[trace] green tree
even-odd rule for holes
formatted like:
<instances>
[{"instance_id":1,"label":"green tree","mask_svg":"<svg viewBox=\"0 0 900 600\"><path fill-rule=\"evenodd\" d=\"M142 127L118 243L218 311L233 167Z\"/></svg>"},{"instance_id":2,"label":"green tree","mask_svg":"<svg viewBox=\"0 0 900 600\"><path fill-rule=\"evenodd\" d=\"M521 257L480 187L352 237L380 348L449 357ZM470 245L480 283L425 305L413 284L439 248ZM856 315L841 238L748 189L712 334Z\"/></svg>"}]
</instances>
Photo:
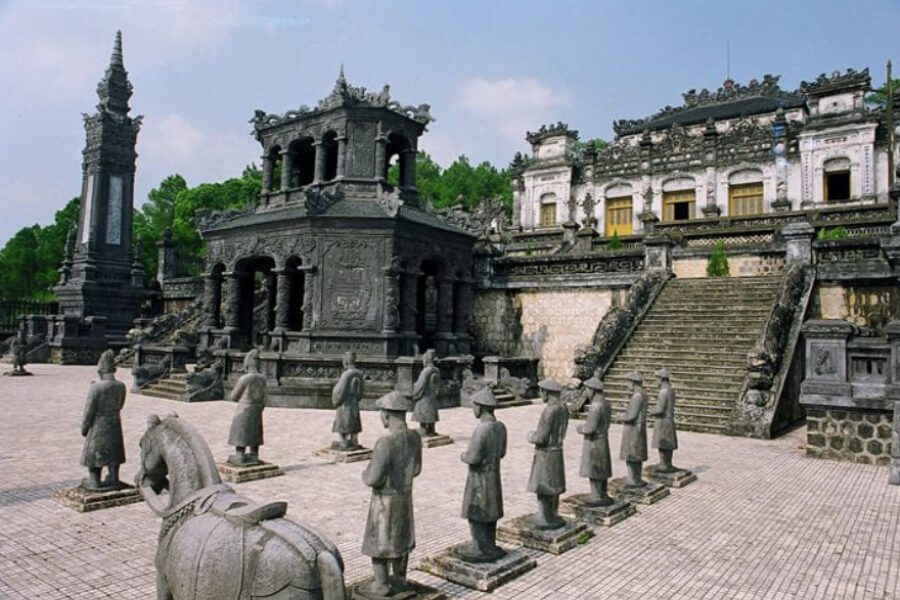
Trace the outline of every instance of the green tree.
<instances>
[{"instance_id":1,"label":"green tree","mask_svg":"<svg viewBox=\"0 0 900 600\"><path fill-rule=\"evenodd\" d=\"M176 212L178 195L188 189L186 180L180 174L174 174L165 178L157 187L149 190L147 202L134 212L132 228L134 243L140 243L146 278L152 279L156 276L157 254L156 242L161 239L166 228L173 228Z\"/></svg>"},{"instance_id":2,"label":"green tree","mask_svg":"<svg viewBox=\"0 0 900 600\"><path fill-rule=\"evenodd\" d=\"M713 251L709 257L706 271L708 277L730 277L730 271L724 242L720 240L716 243Z\"/></svg>"},{"instance_id":3,"label":"green tree","mask_svg":"<svg viewBox=\"0 0 900 600\"><path fill-rule=\"evenodd\" d=\"M871 107L886 107L888 97L887 82L886 82L866 96L865 100ZM896 99L897 94L900 89L900 78L892 78L892 88ZM894 111L900 109L895 99Z\"/></svg>"}]
</instances>

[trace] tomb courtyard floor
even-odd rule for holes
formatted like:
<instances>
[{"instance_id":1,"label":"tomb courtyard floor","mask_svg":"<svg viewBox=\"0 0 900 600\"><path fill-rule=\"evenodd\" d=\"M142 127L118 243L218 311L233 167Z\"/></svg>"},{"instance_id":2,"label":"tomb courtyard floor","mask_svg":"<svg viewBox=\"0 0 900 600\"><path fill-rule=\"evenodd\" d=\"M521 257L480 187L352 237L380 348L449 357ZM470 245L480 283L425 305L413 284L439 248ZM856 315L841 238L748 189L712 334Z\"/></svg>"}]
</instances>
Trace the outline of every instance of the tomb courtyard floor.
<instances>
[{"instance_id":1,"label":"tomb courtyard floor","mask_svg":"<svg viewBox=\"0 0 900 600\"><path fill-rule=\"evenodd\" d=\"M804 430L800 428L771 442L680 431L675 463L698 472L699 480L653 505L638 507L638 514L609 529L597 528L595 538L560 556L534 552L538 567L489 595L469 590L411 569L411 578L440 588L453 598L540 599L900 599L900 487L887 485L888 468L805 457ZM154 557L160 521L143 502L80 515L50 498L57 491L82 479L80 424L87 385L97 376L94 367L29 366L35 377L0 379L0 599L155 599ZM359 478L366 463L331 464L313 454L331 442L332 412L273 408L265 410L265 442L261 458L281 465L286 476L236 485L239 492L256 500L287 500L289 517L316 527L337 544L345 560L347 584L369 575L370 560L359 552L370 494ZM455 437L454 445L425 450L423 470L414 487L417 546L409 564L468 538L468 524L458 516L467 470L459 459L475 423L470 409L443 410L437 430ZM226 441L234 405L224 402L185 404L129 393L123 413L127 459L121 478L131 482L139 464L138 444L148 414L177 413L201 430L218 461L230 453ZM524 490L533 456L525 434L535 427L541 408L535 405L497 411L509 431L509 450L502 466L506 519L534 511L535 497ZM588 492L588 482L578 477L581 441L572 420L566 442L567 494ZM365 412L361 442L370 448L382 430L377 413ZM611 448L617 457L621 426L611 427ZM616 477L625 473L624 461L613 461ZM118 377L130 385L130 371L119 370Z\"/></svg>"}]
</instances>

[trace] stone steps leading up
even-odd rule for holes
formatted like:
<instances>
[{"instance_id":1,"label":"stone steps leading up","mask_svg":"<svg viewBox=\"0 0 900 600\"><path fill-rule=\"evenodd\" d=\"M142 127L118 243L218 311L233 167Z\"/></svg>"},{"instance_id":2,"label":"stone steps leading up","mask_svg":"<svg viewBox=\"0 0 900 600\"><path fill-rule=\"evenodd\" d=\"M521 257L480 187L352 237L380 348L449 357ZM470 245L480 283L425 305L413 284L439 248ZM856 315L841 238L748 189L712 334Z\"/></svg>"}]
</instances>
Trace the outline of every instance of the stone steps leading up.
<instances>
[{"instance_id":1,"label":"stone steps leading up","mask_svg":"<svg viewBox=\"0 0 900 600\"><path fill-rule=\"evenodd\" d=\"M635 369L643 375L650 408L655 406L658 383L653 373L662 366L670 371L676 395L676 426L680 429L718 433L726 432L746 376L747 355L753 348L780 290L781 276L711 279L674 279L666 284L653 306L631 336L604 376L605 394L612 406L615 419L619 420L627 407L629 396L626 374Z\"/></svg>"},{"instance_id":2,"label":"stone steps leading up","mask_svg":"<svg viewBox=\"0 0 900 600\"><path fill-rule=\"evenodd\" d=\"M146 386L140 390L140 394L148 396L173 400L180 400L187 389L187 373L174 373L168 377Z\"/></svg>"}]
</instances>

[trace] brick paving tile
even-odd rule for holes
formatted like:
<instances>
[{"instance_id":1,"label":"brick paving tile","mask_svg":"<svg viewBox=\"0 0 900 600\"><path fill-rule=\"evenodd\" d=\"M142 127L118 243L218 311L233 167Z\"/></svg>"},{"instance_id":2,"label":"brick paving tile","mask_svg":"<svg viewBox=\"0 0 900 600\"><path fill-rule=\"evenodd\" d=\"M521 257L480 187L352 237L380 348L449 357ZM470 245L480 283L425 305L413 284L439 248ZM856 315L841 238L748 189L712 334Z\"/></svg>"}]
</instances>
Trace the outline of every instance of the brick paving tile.
<instances>
[{"instance_id":1,"label":"brick paving tile","mask_svg":"<svg viewBox=\"0 0 900 600\"><path fill-rule=\"evenodd\" d=\"M573 599L588 598L900 600L900 487L887 486L887 468L807 458L802 429L769 442L680 431L676 462L698 472L700 479L612 528L598 528L596 538L558 557L531 551L539 567L488 595L413 570L410 576L461 599ZM142 503L81 515L51 500L54 491L74 484L84 475L79 464L82 441L79 431L84 395L96 369L32 364L35 377L23 379L0 378L0 438L5 442L0 454L0 599L155 598L153 561L160 520ZM313 454L332 440L330 411L266 409L264 459L281 465L286 476L238 485L239 492L259 500L287 500L290 518L318 527L337 544L345 559L348 584L369 574L370 562L359 550L370 495L359 479L365 463L333 464ZM458 516L467 468L458 460L475 422L469 409L443 410L438 430L454 437L456 444L425 451L423 474L415 482L416 547L410 563L467 538L467 524ZM230 453L225 441L234 406L224 401L189 405L130 393L123 414L128 462L122 468L122 479L130 481L137 469L138 443L148 414L177 413L197 426L220 461ZM541 407L534 405L502 410L499 415L509 429L509 453L502 466L507 518L534 511L536 499L524 490L533 456L525 434L535 426ZM581 440L572 427L566 445L568 493L588 492L587 482L577 476ZM376 413L364 413L362 443L371 447L382 429ZM613 425L610 442L616 456L622 429ZM120 370L119 377L130 384L130 372ZM624 463L616 460L614 471L624 473Z\"/></svg>"}]
</instances>

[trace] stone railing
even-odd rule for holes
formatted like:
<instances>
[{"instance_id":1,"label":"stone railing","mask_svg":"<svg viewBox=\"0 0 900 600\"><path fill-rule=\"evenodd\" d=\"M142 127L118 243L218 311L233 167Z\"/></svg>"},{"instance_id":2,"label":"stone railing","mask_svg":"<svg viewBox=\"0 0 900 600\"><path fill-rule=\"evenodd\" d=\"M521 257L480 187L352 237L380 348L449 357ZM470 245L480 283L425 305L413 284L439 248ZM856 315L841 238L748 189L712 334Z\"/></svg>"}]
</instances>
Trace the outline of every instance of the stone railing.
<instances>
[{"instance_id":1,"label":"stone railing","mask_svg":"<svg viewBox=\"0 0 900 600\"><path fill-rule=\"evenodd\" d=\"M895 277L890 261L883 250L881 240L876 237L863 238L853 237L837 240L818 240L813 243L819 280L829 281L891 279Z\"/></svg>"},{"instance_id":2,"label":"stone railing","mask_svg":"<svg viewBox=\"0 0 900 600\"><path fill-rule=\"evenodd\" d=\"M589 283L596 283L630 285L644 269L644 250L639 248L613 252L506 257L494 260L492 286L501 288L564 287L580 286Z\"/></svg>"},{"instance_id":3,"label":"stone railing","mask_svg":"<svg viewBox=\"0 0 900 600\"><path fill-rule=\"evenodd\" d=\"M786 269L777 300L761 330L753 351L748 355L747 374L730 427L730 434L768 438L781 429L788 426L802 416L794 404L784 398L792 396L796 397L796 388L801 376L800 362L803 355L802 348L797 352L802 323L808 308L816 277L814 267L805 264L795 263Z\"/></svg>"},{"instance_id":4,"label":"stone railing","mask_svg":"<svg viewBox=\"0 0 900 600\"><path fill-rule=\"evenodd\" d=\"M137 344L133 347L134 357L134 364L132 368L133 384L132 390L137 391L168 376L173 373L186 373L186 365L193 355L192 349L182 346L160 346Z\"/></svg>"},{"instance_id":5,"label":"stone railing","mask_svg":"<svg viewBox=\"0 0 900 600\"><path fill-rule=\"evenodd\" d=\"M583 381L596 373L599 379L603 376L640 322L651 307L666 283L671 277L671 273L666 268L647 272L638 279L631 287L628 299L623 307L610 309L599 323L590 345L576 349L575 360L576 367L575 376Z\"/></svg>"}]
</instances>

